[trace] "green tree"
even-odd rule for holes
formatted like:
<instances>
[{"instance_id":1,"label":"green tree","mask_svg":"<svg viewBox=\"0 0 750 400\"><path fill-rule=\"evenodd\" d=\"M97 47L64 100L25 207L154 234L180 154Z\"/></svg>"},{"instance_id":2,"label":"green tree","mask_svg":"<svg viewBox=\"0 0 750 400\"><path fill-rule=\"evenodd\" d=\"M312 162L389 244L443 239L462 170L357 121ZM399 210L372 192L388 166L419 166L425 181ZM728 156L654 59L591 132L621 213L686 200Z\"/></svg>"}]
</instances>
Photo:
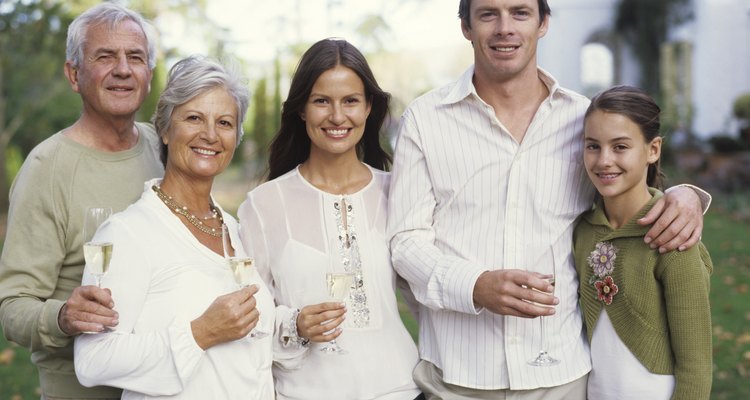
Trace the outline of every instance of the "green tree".
<instances>
[{"instance_id":1,"label":"green tree","mask_svg":"<svg viewBox=\"0 0 750 400\"><path fill-rule=\"evenodd\" d=\"M258 80L253 91L252 107L254 111L250 133L250 137L252 141L253 149L252 153L248 154L249 158L247 162L251 163L259 167L265 164L266 158L266 150L272 134L269 128L269 123L273 115L269 113L269 102L267 94L267 80L265 77Z\"/></svg>"},{"instance_id":2,"label":"green tree","mask_svg":"<svg viewBox=\"0 0 750 400\"><path fill-rule=\"evenodd\" d=\"M615 31L621 35L632 50L639 62L641 71L641 86L648 92L654 94L659 93L660 85L660 70L661 46L667 40L668 32L671 27L679 25L692 18L692 5L690 0L620 0L617 9L615 24Z\"/></svg>"},{"instance_id":3,"label":"green tree","mask_svg":"<svg viewBox=\"0 0 750 400\"><path fill-rule=\"evenodd\" d=\"M280 125L282 105L281 82L282 69L280 56L277 55L274 61L274 93L272 102L273 110L273 115L270 124L270 131L272 135L276 133Z\"/></svg>"},{"instance_id":4,"label":"green tree","mask_svg":"<svg viewBox=\"0 0 750 400\"><path fill-rule=\"evenodd\" d=\"M155 112L159 97L166 84L166 77L167 73L165 64L160 59L153 71L153 75L151 83L151 90L149 94L145 99L137 114L136 119L139 121L149 121Z\"/></svg>"},{"instance_id":5,"label":"green tree","mask_svg":"<svg viewBox=\"0 0 750 400\"><path fill-rule=\"evenodd\" d=\"M80 112L80 108L70 104L79 104L62 73L64 61L66 30L71 18L61 4L38 0L39 1L5 2L0 9L0 210L6 210L8 205L7 195L9 187L6 160L8 148L18 148L24 157L39 142L75 119Z\"/></svg>"}]
</instances>

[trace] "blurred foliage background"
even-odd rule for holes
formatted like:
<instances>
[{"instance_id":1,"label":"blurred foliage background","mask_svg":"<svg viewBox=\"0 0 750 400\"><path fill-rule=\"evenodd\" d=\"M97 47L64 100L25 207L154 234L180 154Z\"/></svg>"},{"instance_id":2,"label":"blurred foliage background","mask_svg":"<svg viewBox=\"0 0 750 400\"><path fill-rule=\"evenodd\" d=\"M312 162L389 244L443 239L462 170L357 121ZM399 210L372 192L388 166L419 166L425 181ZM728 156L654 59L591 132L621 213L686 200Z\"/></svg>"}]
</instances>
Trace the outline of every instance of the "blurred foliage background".
<instances>
[{"instance_id":1,"label":"blurred foliage background","mask_svg":"<svg viewBox=\"0 0 750 400\"><path fill-rule=\"evenodd\" d=\"M98 1L0 0L0 241L4 236L4 214L7 210L8 188L25 157L36 144L75 121L80 112L80 99L70 89L62 74L67 26L74 16ZM743 148L742 139L720 138L698 146L703 151L675 150L678 154L667 152L667 167L670 183L695 182L713 190L714 202L706 218L703 238L714 258L715 270L712 279L712 299L714 331L714 382L712 399L750 398L750 267L750 187L734 173L711 172L712 165L731 165L734 171L748 159L749 146ZM216 185L217 197L227 210L234 211L246 192L259 182L264 172L266 147L277 129L281 106L287 83L301 54L313 42L301 39L287 44L270 63L254 64L252 60L238 60L254 71L250 83L253 97L245 128L246 137L229 170L222 175ZM389 124L384 135L388 145L392 145L395 122L410 100L443 82L441 76L456 78L471 62L471 47L465 46L452 52L453 60L437 74L426 69L430 60L418 54L403 54L386 49L390 28L384 15L401 7L420 7L426 0L382 0L383 5L377 13L363 16L354 23L353 35L367 45L366 55L382 86L394 94L391 112L393 123ZM208 54L218 57L228 56L221 29L205 16L206 0L136 0L128 3L151 20L163 15L175 16L204 31ZM0 400L39 398L37 374L27 351L0 338ZM647 2L659 10L653 12L638 1L624 0L617 29L636 46L648 36L649 18L659 30L673 18L689 18L690 11L684 0L671 0L680 10L679 16L660 6L663 2ZM162 44L150 96L140 111L138 120L149 120L162 87L169 64L186 54ZM644 84L652 88L657 99L661 96L651 66L658 65L659 52L644 48L638 56L651 72L644 74ZM416 339L417 324L405 310L403 319ZM749 120L745 99L739 101L737 117ZM750 168L741 167L739 174L750 174Z\"/></svg>"}]
</instances>

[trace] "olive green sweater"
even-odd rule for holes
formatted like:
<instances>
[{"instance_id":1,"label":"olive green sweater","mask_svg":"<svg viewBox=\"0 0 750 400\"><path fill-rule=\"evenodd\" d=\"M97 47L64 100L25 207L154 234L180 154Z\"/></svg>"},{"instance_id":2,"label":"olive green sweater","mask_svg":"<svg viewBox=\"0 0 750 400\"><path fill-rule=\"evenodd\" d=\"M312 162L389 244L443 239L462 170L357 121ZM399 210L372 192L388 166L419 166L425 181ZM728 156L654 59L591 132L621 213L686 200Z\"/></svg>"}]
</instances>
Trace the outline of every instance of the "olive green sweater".
<instances>
[{"instance_id":1,"label":"olive green sweater","mask_svg":"<svg viewBox=\"0 0 750 400\"><path fill-rule=\"evenodd\" d=\"M643 238L649 228L638 225L635 221L647 213L662 193L650 188L653 197L641 211L626 224L616 230L611 227L604 212L603 204L599 201L592 210L582 215L574 234L574 254L580 281L579 299L583 312L587 334L590 341L603 306L619 337L639 361L651 372L657 374L674 374L676 383L672 399L709 399L712 380L712 339L709 294L710 285L709 276L712 271L712 262L705 246L701 243L683 252L674 251L662 255L644 243ZM608 306L599 299L593 281L602 279L596 277L587 260L599 242L609 242L617 249L612 277L619 290Z\"/></svg>"}]
</instances>

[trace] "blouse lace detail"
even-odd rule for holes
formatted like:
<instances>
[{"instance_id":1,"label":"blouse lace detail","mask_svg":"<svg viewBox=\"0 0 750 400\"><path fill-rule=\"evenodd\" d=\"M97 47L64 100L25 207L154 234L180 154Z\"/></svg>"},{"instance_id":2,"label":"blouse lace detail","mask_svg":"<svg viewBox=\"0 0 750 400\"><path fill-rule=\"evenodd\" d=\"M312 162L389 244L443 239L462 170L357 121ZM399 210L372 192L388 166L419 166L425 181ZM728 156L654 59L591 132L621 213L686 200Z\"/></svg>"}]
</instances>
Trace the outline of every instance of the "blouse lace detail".
<instances>
[{"instance_id":1,"label":"blouse lace detail","mask_svg":"<svg viewBox=\"0 0 750 400\"><path fill-rule=\"evenodd\" d=\"M333 202L335 218L338 228L338 237L339 251L345 271L353 273L355 277L354 281L354 285L350 291L348 301L348 307L351 313L354 326L361 328L369 325L370 315L364 283L363 271L362 268L353 213L353 208L345 196L341 196L338 200Z\"/></svg>"}]
</instances>

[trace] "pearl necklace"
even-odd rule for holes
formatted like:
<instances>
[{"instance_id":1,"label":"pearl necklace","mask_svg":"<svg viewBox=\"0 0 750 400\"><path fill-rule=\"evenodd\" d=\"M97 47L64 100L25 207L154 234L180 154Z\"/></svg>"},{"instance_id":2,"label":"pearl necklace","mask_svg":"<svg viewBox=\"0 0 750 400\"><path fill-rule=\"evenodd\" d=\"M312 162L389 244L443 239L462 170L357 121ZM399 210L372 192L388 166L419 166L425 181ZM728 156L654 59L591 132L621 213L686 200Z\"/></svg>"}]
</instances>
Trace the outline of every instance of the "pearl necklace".
<instances>
[{"instance_id":1,"label":"pearl necklace","mask_svg":"<svg viewBox=\"0 0 750 400\"><path fill-rule=\"evenodd\" d=\"M188 208L186 206L182 206L175 202L173 198L165 194L161 189L159 185L153 185L152 189L157 195L160 200L172 211L184 217L194 226L200 231L214 237L222 237L222 233L220 229L215 228L208 226L196 216L189 212ZM221 227L224 221L220 211L211 203L209 206L213 216L204 218L205 220L218 218Z\"/></svg>"}]
</instances>

